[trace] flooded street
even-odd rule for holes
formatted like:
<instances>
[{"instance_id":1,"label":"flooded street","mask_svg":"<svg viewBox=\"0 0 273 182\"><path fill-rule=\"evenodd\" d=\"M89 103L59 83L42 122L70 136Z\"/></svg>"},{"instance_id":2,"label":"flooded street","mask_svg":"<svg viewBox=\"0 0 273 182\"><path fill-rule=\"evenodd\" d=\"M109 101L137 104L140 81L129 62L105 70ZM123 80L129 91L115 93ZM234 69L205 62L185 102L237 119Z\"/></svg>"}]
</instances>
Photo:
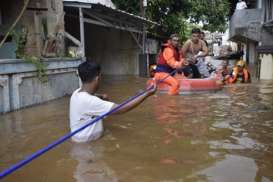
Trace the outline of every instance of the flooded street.
<instances>
[{"instance_id":1,"label":"flooded street","mask_svg":"<svg viewBox=\"0 0 273 182\"><path fill-rule=\"evenodd\" d=\"M64 143L4 179L3 182L57 182L61 181L70 182L102 181L139 182L180 182L185 181L246 182L268 182L273 181L273 82L256 82L245 85L240 84L226 87L221 91L214 93L207 93L191 95L171 96L159 93L151 97L135 110L123 115L109 117L104 121L105 133L104 137L97 141L84 144L76 144L70 141ZM22 159L26 156L57 139L69 131L69 96L46 104L28 108L0 116L0 171ZM112 100L119 103L126 98L135 94L139 89L144 87L146 79L133 77L105 77L101 89L101 93L107 93Z\"/></svg>"}]
</instances>

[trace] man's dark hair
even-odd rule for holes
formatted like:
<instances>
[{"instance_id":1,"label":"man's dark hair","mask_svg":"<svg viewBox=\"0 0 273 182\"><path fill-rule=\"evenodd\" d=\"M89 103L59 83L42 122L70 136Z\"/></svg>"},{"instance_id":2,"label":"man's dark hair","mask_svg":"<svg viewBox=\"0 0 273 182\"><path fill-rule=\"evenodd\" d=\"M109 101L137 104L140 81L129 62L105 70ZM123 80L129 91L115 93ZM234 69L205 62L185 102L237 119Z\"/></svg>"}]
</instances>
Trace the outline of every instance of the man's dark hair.
<instances>
[{"instance_id":1,"label":"man's dark hair","mask_svg":"<svg viewBox=\"0 0 273 182\"><path fill-rule=\"evenodd\" d=\"M78 66L78 73L80 78L83 83L85 83L93 81L95 78L95 77L99 75L101 70L100 65L99 65L96 63L92 61L86 60L88 61L86 61L82 63Z\"/></svg>"},{"instance_id":2,"label":"man's dark hair","mask_svg":"<svg viewBox=\"0 0 273 182\"><path fill-rule=\"evenodd\" d=\"M201 32L202 31L198 28L193 28L192 30L192 34L197 34L195 33L200 34Z\"/></svg>"},{"instance_id":3,"label":"man's dark hair","mask_svg":"<svg viewBox=\"0 0 273 182\"><path fill-rule=\"evenodd\" d=\"M179 38L178 34L171 34L170 37L170 39L177 38Z\"/></svg>"},{"instance_id":4,"label":"man's dark hair","mask_svg":"<svg viewBox=\"0 0 273 182\"><path fill-rule=\"evenodd\" d=\"M205 35L205 33L203 31L199 34Z\"/></svg>"}]
</instances>

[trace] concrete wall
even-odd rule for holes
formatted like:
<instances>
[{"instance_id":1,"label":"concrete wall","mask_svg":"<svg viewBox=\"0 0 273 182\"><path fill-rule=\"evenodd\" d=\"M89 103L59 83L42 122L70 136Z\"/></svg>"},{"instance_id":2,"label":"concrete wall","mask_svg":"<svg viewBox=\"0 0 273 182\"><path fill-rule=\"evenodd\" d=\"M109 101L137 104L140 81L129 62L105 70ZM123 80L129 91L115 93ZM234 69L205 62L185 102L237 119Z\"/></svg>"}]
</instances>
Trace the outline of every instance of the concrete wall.
<instances>
[{"instance_id":1,"label":"concrete wall","mask_svg":"<svg viewBox=\"0 0 273 182\"><path fill-rule=\"evenodd\" d=\"M9 93L9 77L7 75L3 75L1 76L0 77L0 112L6 112L10 110L10 106Z\"/></svg>"},{"instance_id":2,"label":"concrete wall","mask_svg":"<svg viewBox=\"0 0 273 182\"><path fill-rule=\"evenodd\" d=\"M3 90L3 86L0 86L0 103L4 103L4 99L3 101L4 97ZM1 104L0 107L0 111L3 111L4 109L4 104Z\"/></svg>"},{"instance_id":3,"label":"concrete wall","mask_svg":"<svg viewBox=\"0 0 273 182\"><path fill-rule=\"evenodd\" d=\"M256 76L256 72L255 65L257 65L257 59L256 44L253 42L249 42L248 45L248 56L249 64L248 66L250 73L254 79Z\"/></svg>"},{"instance_id":4,"label":"concrete wall","mask_svg":"<svg viewBox=\"0 0 273 182\"><path fill-rule=\"evenodd\" d=\"M129 32L115 29L111 28L107 28L90 24L85 23L85 38L86 52L86 56L95 61L99 63L102 67L102 73L112 75L136 75L139 73L138 66L138 56L141 51L137 44L132 37ZM67 32L68 32L80 40L79 30L79 26L78 19L74 18L67 17L65 20L65 27Z\"/></svg>"},{"instance_id":5,"label":"concrete wall","mask_svg":"<svg viewBox=\"0 0 273 182\"><path fill-rule=\"evenodd\" d=\"M229 29L230 33L229 37L233 39L235 41L245 42L246 44L247 39L259 42L261 42L261 45L273 45L273 35L263 27L262 23L263 19L263 10L261 9L242 9L244 10L239 10L235 11L231 18L230 23Z\"/></svg>"},{"instance_id":6,"label":"concrete wall","mask_svg":"<svg viewBox=\"0 0 273 182\"><path fill-rule=\"evenodd\" d=\"M2 47L0 49L0 59L7 59L7 58L11 59L15 59L16 57L16 52L15 54L16 48L16 43L14 42L7 42L5 43L4 43Z\"/></svg>"},{"instance_id":7,"label":"concrete wall","mask_svg":"<svg viewBox=\"0 0 273 182\"><path fill-rule=\"evenodd\" d=\"M65 96L63 95L71 94L75 89L79 87L79 81L78 77L76 73L77 67L82 61L79 59L54 59L50 60L44 60L44 63L47 67L48 82L41 82L37 77L36 68L31 64L25 63L21 60L0 60L0 113L11 111L36 104L38 104L58 98Z\"/></svg>"},{"instance_id":8,"label":"concrete wall","mask_svg":"<svg viewBox=\"0 0 273 182\"><path fill-rule=\"evenodd\" d=\"M245 9L241 10L236 10L232 16L231 20L230 21L230 37L234 37L235 36L240 35L247 38L253 40L258 41L262 38L260 38L261 34L260 35L261 28L262 14L262 10L258 9Z\"/></svg>"},{"instance_id":9,"label":"concrete wall","mask_svg":"<svg viewBox=\"0 0 273 182\"><path fill-rule=\"evenodd\" d=\"M19 101L20 107L24 107L29 106L35 104L43 103L43 102L59 98L65 95L71 94L75 89L79 87L79 81L77 77L76 73L74 69L70 69L65 70L60 70L57 72L50 72L48 76L48 81L44 83L41 82L36 76L36 74L26 74L20 75L22 80L19 86Z\"/></svg>"},{"instance_id":10,"label":"concrete wall","mask_svg":"<svg viewBox=\"0 0 273 182\"><path fill-rule=\"evenodd\" d=\"M261 30L261 36L262 34L261 39L261 45L270 46L272 46L273 44L273 34L268 31L264 28Z\"/></svg>"},{"instance_id":11,"label":"concrete wall","mask_svg":"<svg viewBox=\"0 0 273 182\"><path fill-rule=\"evenodd\" d=\"M86 27L86 56L89 57L99 63L102 67L102 71L104 74L117 75L121 75L128 74L134 75L138 74L138 55L140 51L129 32L122 31L114 29L109 29L101 27L95 25L87 24Z\"/></svg>"},{"instance_id":12,"label":"concrete wall","mask_svg":"<svg viewBox=\"0 0 273 182\"><path fill-rule=\"evenodd\" d=\"M261 61L260 78L261 79L270 80L268 79L272 80L273 78L273 54L261 54L260 57Z\"/></svg>"}]
</instances>

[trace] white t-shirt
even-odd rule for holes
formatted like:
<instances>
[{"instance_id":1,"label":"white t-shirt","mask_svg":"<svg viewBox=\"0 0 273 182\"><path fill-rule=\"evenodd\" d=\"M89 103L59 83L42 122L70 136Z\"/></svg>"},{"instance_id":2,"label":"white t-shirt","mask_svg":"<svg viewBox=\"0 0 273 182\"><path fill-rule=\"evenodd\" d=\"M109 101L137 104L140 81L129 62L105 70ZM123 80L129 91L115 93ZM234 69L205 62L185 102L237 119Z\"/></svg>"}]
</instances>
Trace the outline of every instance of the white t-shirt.
<instances>
[{"instance_id":1,"label":"white t-shirt","mask_svg":"<svg viewBox=\"0 0 273 182\"><path fill-rule=\"evenodd\" d=\"M246 9L247 7L246 3L244 1L240 1L242 2L238 2L236 5L236 8L237 10Z\"/></svg>"},{"instance_id":2,"label":"white t-shirt","mask_svg":"<svg viewBox=\"0 0 273 182\"><path fill-rule=\"evenodd\" d=\"M72 95L70 101L70 126L71 132L72 132L87 124L88 123L93 119L111 110L114 105L114 103L106 101L103 100L86 92L80 92L79 93L80 89L79 87ZM98 139L98 138L102 136L103 132L103 125L102 120L101 120L79 132L72 137L72 140L76 142L85 142Z\"/></svg>"}]
</instances>

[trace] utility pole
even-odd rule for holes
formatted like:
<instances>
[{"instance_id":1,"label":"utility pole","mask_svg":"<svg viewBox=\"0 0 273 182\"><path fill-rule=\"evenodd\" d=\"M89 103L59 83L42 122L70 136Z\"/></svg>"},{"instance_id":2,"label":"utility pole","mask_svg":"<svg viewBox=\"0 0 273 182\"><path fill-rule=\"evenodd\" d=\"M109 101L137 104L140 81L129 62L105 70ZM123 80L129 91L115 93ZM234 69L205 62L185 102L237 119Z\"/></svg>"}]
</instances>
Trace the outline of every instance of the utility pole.
<instances>
[{"instance_id":1,"label":"utility pole","mask_svg":"<svg viewBox=\"0 0 273 182\"><path fill-rule=\"evenodd\" d=\"M146 44L145 46L146 38L146 30L145 23L143 23L142 36L142 54L145 54L145 48ZM145 10L147 5L147 0L140 0L140 9L141 15L144 19L145 18L145 14L146 14Z\"/></svg>"},{"instance_id":2,"label":"utility pole","mask_svg":"<svg viewBox=\"0 0 273 182\"><path fill-rule=\"evenodd\" d=\"M145 75L148 76L149 74L149 56L146 49L146 37L147 39L146 30L146 26L144 21L143 20L142 35L142 57L144 60L142 61L145 61L146 73ZM145 18L146 18L146 14L147 0L140 0L140 12L142 17Z\"/></svg>"},{"instance_id":3,"label":"utility pole","mask_svg":"<svg viewBox=\"0 0 273 182\"><path fill-rule=\"evenodd\" d=\"M146 44L147 38L146 30L146 26L144 23L143 27L144 31L143 29L143 36L144 42L143 51L146 56L146 64L147 70L146 68L147 72L146 70L147 73L147 76L149 76L149 69L150 71L149 66L150 68L149 54L147 50ZM146 14L147 2L149 0L143 0L143 17L146 18Z\"/></svg>"}]
</instances>

